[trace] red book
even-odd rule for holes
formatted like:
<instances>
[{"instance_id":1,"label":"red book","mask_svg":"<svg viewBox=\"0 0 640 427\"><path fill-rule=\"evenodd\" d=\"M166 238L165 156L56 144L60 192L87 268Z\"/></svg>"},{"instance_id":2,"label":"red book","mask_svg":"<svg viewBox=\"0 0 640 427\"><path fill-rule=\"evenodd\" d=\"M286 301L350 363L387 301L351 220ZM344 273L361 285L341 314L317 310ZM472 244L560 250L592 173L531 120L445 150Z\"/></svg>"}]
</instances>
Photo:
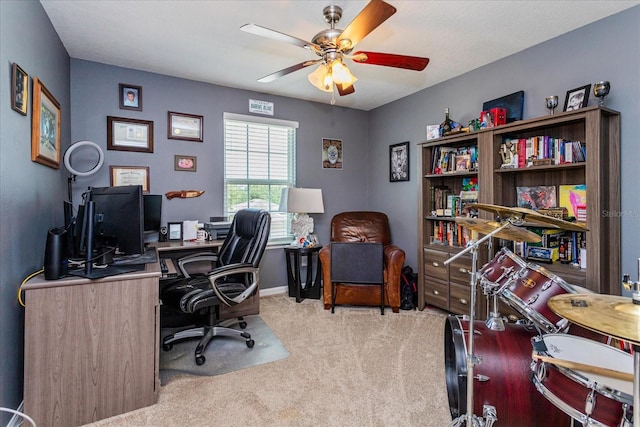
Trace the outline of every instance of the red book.
<instances>
[{"instance_id":1,"label":"red book","mask_svg":"<svg viewBox=\"0 0 640 427\"><path fill-rule=\"evenodd\" d=\"M526 139L522 138L518 140L518 168L525 168L527 163L526 144Z\"/></svg>"}]
</instances>

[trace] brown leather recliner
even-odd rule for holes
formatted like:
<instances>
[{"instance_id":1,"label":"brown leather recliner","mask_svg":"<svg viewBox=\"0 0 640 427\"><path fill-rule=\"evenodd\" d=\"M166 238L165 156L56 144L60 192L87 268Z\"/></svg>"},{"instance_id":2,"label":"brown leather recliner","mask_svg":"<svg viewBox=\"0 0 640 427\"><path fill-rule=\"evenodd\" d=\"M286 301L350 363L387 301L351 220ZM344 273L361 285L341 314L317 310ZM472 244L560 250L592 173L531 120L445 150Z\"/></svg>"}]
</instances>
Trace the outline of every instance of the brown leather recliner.
<instances>
[{"instance_id":1,"label":"brown leather recliner","mask_svg":"<svg viewBox=\"0 0 640 427\"><path fill-rule=\"evenodd\" d=\"M385 305L390 306L396 314L399 310L401 298L400 291L400 278L405 258L405 251L391 243L390 229L387 215L381 212L359 211L341 213L332 217L330 242L362 242L383 243L384 259ZM336 287L335 304L379 306L381 296L379 286L369 286L341 284ZM319 255L321 261L324 285L323 291L324 309L331 309L331 249L329 244L322 248Z\"/></svg>"}]
</instances>

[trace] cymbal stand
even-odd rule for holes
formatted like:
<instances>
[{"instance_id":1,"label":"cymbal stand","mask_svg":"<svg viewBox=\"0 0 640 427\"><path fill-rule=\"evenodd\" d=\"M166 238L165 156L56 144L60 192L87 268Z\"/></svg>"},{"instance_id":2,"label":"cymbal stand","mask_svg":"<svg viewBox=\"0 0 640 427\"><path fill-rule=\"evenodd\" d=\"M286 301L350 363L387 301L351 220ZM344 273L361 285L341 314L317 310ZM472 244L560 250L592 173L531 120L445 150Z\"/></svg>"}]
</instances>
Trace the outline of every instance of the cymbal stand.
<instances>
[{"instance_id":1,"label":"cymbal stand","mask_svg":"<svg viewBox=\"0 0 640 427\"><path fill-rule=\"evenodd\" d=\"M636 409L640 407L640 345L634 343L632 344L634 361L633 363L634 369L633 392L633 405L634 409L633 414L633 425L640 426L640 410ZM640 304L640 257L638 260L638 281L632 282L628 274L625 274L623 278L623 284L625 289L632 292L631 298L634 305Z\"/></svg>"},{"instance_id":2,"label":"cymbal stand","mask_svg":"<svg viewBox=\"0 0 640 427\"><path fill-rule=\"evenodd\" d=\"M479 245L492 238L492 236L510 225L509 221L501 226L479 240L469 242L466 248L445 261L444 264L448 265L456 259L469 252L472 254L472 272L470 280L471 293L470 304L470 314L466 362L467 370L467 395L466 403L467 413L453 420L448 427L456 427L464 425L466 422L467 427L491 427L497 419L497 415L495 407L491 405L483 405L483 417L477 417L474 413L474 398L473 393L474 379L474 365L481 363L481 359L474 354L474 332L477 276L477 253Z\"/></svg>"}]
</instances>

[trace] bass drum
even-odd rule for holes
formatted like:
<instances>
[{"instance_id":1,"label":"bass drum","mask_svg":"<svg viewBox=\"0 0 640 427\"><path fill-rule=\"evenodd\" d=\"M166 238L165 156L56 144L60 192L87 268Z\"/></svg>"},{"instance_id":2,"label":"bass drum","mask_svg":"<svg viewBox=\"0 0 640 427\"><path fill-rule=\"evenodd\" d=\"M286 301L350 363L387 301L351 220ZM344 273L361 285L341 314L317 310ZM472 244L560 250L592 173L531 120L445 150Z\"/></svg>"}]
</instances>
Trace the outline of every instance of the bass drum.
<instances>
[{"instance_id":1,"label":"bass drum","mask_svg":"<svg viewBox=\"0 0 640 427\"><path fill-rule=\"evenodd\" d=\"M475 331L474 350L475 356L481 359L481 363L474 366L474 379L473 402L474 414L482 416L484 404L496 407L497 424L501 426L535 427L544 426L570 426L570 417L557 408L536 391L531 379L531 359L532 347L531 340L537 333L536 329L525 325L507 323L504 331L495 331L490 329L481 321L475 321L474 326ZM445 377L451 415L454 420L467 413L467 346L469 321L455 316L448 316L445 325Z\"/></svg>"}]
</instances>

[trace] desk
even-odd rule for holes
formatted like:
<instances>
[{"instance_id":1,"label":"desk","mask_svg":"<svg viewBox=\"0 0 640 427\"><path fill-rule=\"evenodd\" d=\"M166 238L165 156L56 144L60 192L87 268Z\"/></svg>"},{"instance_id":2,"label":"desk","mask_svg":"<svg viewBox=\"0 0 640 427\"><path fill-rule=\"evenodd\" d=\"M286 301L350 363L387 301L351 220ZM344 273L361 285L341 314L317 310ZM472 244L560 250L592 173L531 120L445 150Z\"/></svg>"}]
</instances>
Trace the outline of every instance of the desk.
<instances>
[{"instance_id":1,"label":"desk","mask_svg":"<svg viewBox=\"0 0 640 427\"><path fill-rule=\"evenodd\" d=\"M93 280L76 277L47 281L41 274L23 286L25 302L24 403L24 411L40 426L78 426L154 404L158 401L159 381L159 263L146 264L146 270Z\"/></svg>"},{"instance_id":2,"label":"desk","mask_svg":"<svg viewBox=\"0 0 640 427\"><path fill-rule=\"evenodd\" d=\"M288 246L284 248L286 259L289 296L296 298L296 302L301 302L304 298L316 299L320 299L320 291L322 276L322 271L320 261L318 256L321 246L307 247L301 248L293 246ZM302 286L301 275L302 259L306 260L306 279L304 289ZM313 278L314 268L314 259L316 262L315 273L315 279Z\"/></svg>"}]
</instances>

